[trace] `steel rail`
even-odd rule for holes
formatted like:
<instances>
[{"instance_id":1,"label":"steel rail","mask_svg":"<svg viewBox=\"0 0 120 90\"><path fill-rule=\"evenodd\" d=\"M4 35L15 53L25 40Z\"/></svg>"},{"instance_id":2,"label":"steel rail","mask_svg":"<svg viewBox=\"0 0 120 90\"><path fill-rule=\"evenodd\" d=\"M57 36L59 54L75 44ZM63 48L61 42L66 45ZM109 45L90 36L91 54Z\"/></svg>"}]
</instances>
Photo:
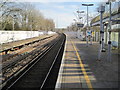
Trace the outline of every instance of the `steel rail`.
<instances>
[{"instance_id":1,"label":"steel rail","mask_svg":"<svg viewBox=\"0 0 120 90\"><path fill-rule=\"evenodd\" d=\"M1 68L4 69L7 67L9 68L10 67L16 64L18 64L16 63L20 61L21 60L16 60L16 62L11 63L11 64L6 66L6 65ZM49 38L48 37L44 39L43 40L47 39L51 39L51 35ZM32 53L33 52L35 52L33 51L29 53L28 54L28 55ZM43 45L40 46L43 47L47 44ZM41 50L43 48L38 49ZM22 60L24 59L23 57ZM19 56L18 54L17 56ZM48 41L48 43L49 43L49 42Z\"/></svg>"},{"instance_id":2,"label":"steel rail","mask_svg":"<svg viewBox=\"0 0 120 90\"><path fill-rule=\"evenodd\" d=\"M57 58L59 54L63 44L64 44L64 38L63 40L58 51L56 56L55 57L53 62L45 78L40 88L40 90L41 90L46 82L47 79L50 74L51 71L54 65Z\"/></svg>"},{"instance_id":3,"label":"steel rail","mask_svg":"<svg viewBox=\"0 0 120 90\"><path fill-rule=\"evenodd\" d=\"M58 41L53 44L47 49L42 53L42 57L41 54L34 58L35 59L31 61L33 62L30 62L24 69L28 66L29 66L29 64L34 63L29 67L28 68L28 69L19 76L11 85L10 84L8 88L7 86L7 90L11 88L15 83L27 73L32 67L36 64L49 52L59 41L60 40L56 40ZM11 79L15 77L13 76L12 76ZM59 37L58 37L59 39L61 38Z\"/></svg>"}]
</instances>

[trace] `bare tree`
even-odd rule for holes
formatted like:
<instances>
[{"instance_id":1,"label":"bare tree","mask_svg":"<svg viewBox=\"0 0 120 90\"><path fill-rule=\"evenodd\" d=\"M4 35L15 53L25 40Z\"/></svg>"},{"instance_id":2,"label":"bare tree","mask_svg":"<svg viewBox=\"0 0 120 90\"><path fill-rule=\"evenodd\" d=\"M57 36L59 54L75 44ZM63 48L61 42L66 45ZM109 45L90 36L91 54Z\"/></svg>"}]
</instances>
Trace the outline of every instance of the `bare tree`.
<instances>
[{"instance_id":1,"label":"bare tree","mask_svg":"<svg viewBox=\"0 0 120 90\"><path fill-rule=\"evenodd\" d=\"M16 28L15 29L15 30L19 29L24 30L53 30L55 26L53 20L51 19L46 19L39 10L36 9L35 6L29 3L19 3L11 2L7 2L8 0L5 1L5 2L1 2L0 7L5 7L1 9L0 13L2 14L0 18L1 30L5 30L7 29L12 30L12 24L14 24Z\"/></svg>"}]
</instances>

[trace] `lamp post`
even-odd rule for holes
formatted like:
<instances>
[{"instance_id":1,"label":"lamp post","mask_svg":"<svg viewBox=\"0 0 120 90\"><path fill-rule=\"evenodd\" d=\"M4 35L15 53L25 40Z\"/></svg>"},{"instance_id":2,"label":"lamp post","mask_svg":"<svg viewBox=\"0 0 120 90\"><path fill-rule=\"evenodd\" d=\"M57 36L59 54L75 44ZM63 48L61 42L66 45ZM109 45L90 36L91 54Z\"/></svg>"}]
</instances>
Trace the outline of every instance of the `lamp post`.
<instances>
[{"instance_id":1,"label":"lamp post","mask_svg":"<svg viewBox=\"0 0 120 90\"><path fill-rule=\"evenodd\" d=\"M13 42L14 40L14 34L15 26L14 28L15 22L15 17L18 16L14 14L15 12L22 11L22 9L14 8L9 10L14 13L11 15L9 16L11 16L13 20L12 24L13 30Z\"/></svg>"},{"instance_id":2,"label":"lamp post","mask_svg":"<svg viewBox=\"0 0 120 90\"><path fill-rule=\"evenodd\" d=\"M77 32L78 29L77 24L77 20L75 19L72 20L75 21L75 28ZM76 37L77 37L77 36L76 35Z\"/></svg>"},{"instance_id":3,"label":"lamp post","mask_svg":"<svg viewBox=\"0 0 120 90\"><path fill-rule=\"evenodd\" d=\"M104 32L103 19L103 14L105 11L105 6L102 6L102 5L98 8L98 12L100 12L100 45L98 55L98 60L102 59L101 58L101 52L105 52L104 45Z\"/></svg>"},{"instance_id":4,"label":"lamp post","mask_svg":"<svg viewBox=\"0 0 120 90\"><path fill-rule=\"evenodd\" d=\"M76 19L72 19L75 21L76 23Z\"/></svg>"},{"instance_id":5,"label":"lamp post","mask_svg":"<svg viewBox=\"0 0 120 90\"><path fill-rule=\"evenodd\" d=\"M77 20L75 19L72 20L76 22L75 23L76 30L78 30L77 24Z\"/></svg>"},{"instance_id":6,"label":"lamp post","mask_svg":"<svg viewBox=\"0 0 120 90\"><path fill-rule=\"evenodd\" d=\"M108 56L107 60L111 61L111 27L112 23L111 16L111 1L110 0L105 4L109 4L109 16L110 14L109 19L109 28L108 32L109 30L109 35L108 48Z\"/></svg>"},{"instance_id":7,"label":"lamp post","mask_svg":"<svg viewBox=\"0 0 120 90\"><path fill-rule=\"evenodd\" d=\"M14 20L16 16L17 15L14 15L10 17L14 18L13 19L12 28L13 26L13 42L14 40L14 34L15 26L14 28L15 22L15 20Z\"/></svg>"},{"instance_id":8,"label":"lamp post","mask_svg":"<svg viewBox=\"0 0 120 90\"><path fill-rule=\"evenodd\" d=\"M87 31L89 26L88 23L88 8L89 6L93 6L95 4L82 4L82 6L87 6ZM86 37L87 45L88 47L88 36Z\"/></svg>"},{"instance_id":9,"label":"lamp post","mask_svg":"<svg viewBox=\"0 0 120 90\"><path fill-rule=\"evenodd\" d=\"M83 18L81 16L80 18L80 13L84 13L84 11L79 11L78 9L77 14L78 12L78 18L79 20Z\"/></svg>"}]
</instances>

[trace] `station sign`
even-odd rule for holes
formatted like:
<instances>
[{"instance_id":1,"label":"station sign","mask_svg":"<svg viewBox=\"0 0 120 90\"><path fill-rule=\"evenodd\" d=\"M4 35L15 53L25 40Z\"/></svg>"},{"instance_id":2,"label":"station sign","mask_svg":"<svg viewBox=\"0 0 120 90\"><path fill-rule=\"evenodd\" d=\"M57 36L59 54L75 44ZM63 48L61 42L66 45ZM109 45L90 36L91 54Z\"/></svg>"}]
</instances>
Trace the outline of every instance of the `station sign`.
<instances>
[{"instance_id":1,"label":"station sign","mask_svg":"<svg viewBox=\"0 0 120 90\"><path fill-rule=\"evenodd\" d=\"M91 36L92 35L92 31L91 30L87 30L86 33L87 36Z\"/></svg>"},{"instance_id":2,"label":"station sign","mask_svg":"<svg viewBox=\"0 0 120 90\"><path fill-rule=\"evenodd\" d=\"M83 24L77 24L77 27L83 27L85 25Z\"/></svg>"}]
</instances>

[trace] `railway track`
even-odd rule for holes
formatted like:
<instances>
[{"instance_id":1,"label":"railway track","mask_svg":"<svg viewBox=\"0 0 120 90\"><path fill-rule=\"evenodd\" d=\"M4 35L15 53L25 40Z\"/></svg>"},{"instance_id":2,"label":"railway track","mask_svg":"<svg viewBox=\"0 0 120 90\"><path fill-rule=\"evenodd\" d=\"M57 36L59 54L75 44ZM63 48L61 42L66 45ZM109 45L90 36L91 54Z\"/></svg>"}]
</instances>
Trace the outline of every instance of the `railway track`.
<instances>
[{"instance_id":1,"label":"railway track","mask_svg":"<svg viewBox=\"0 0 120 90\"><path fill-rule=\"evenodd\" d=\"M6 61L6 59L5 61L3 57L2 60L2 72L1 72L3 76L2 75L2 80L3 82L10 77L12 76L10 75L12 75L18 71L27 64L32 61L32 59L36 57L37 55L37 54L41 53L42 55L42 53L46 48L47 50L47 44L49 43L59 35L53 35L55 36L45 38L41 40L39 41L41 42L37 42L29 46L26 46L21 49L23 50L15 51L15 55L13 54L14 57L13 57L10 59ZM17 51L17 56L16 54ZM26 52L28 53L25 53Z\"/></svg>"},{"instance_id":2,"label":"railway track","mask_svg":"<svg viewBox=\"0 0 120 90\"><path fill-rule=\"evenodd\" d=\"M43 43L49 39L53 38L57 35L53 35L53 36L48 37L35 41L34 41L31 43L26 43L26 45L21 46L20 49L16 48L13 48L15 49L10 52L8 53L10 54L6 54L4 55L3 53L2 58L2 62L4 62L8 61L14 57L20 55L24 53L32 51L31 50L31 48L33 48L37 46L39 45L37 44L41 45L39 44L45 44Z\"/></svg>"},{"instance_id":3,"label":"railway track","mask_svg":"<svg viewBox=\"0 0 120 90\"><path fill-rule=\"evenodd\" d=\"M38 42L35 43L30 45L31 46L26 46L22 48L22 51L21 50L17 51L15 51L15 55L13 53L13 56L14 56L16 55L16 57L13 57L12 58L7 60L7 61L2 58L2 73L1 71L2 75L2 79L1 77L2 82L6 82L4 81L9 80L10 77L16 73L26 65L30 62L33 61L31 60L37 56L37 54L42 54L43 51L47 48L47 44L51 42L51 41L57 37L59 36L57 35L53 35L55 36L49 36L51 37L44 38ZM30 48L30 50L27 49ZM21 52L23 51L24 49L24 52ZM25 53L26 52L28 53ZM17 53L17 56L16 54Z\"/></svg>"},{"instance_id":4,"label":"railway track","mask_svg":"<svg viewBox=\"0 0 120 90\"><path fill-rule=\"evenodd\" d=\"M30 82L33 80L33 81L35 80L39 80L33 83L39 82L41 84L38 84L40 85L36 84L37 85L39 86L35 86L40 89L43 88L46 83L46 81L51 71L53 66L54 66L54 62L55 63L60 52L61 48L63 48L63 47L65 40L65 35L61 34L56 37L56 39L54 36L54 40L52 40L42 45L37 46L39 45L37 44L31 47L36 47L38 48L34 50L30 53L30 56L27 56L26 61L25 59L23 60L19 60L19 62L18 62L13 65L10 64L10 66L8 65L7 67L11 68L12 66L13 70L16 68L20 67L19 68L16 72L11 75L6 80L2 80L5 82L2 83L3 87L3 89L11 89L19 87L21 88L21 85L20 83L18 82L23 81L24 83L24 80L28 80L28 83L30 79ZM32 74L34 78L28 79L28 78L25 77L28 77ZM23 86L25 86L22 88L29 88L28 86L24 85L22 85ZM37 72L34 77L34 70L36 70L36 73ZM35 77L36 77L36 79L34 79ZM28 60L31 59L33 60ZM38 70L39 70L41 71L37 71ZM26 84L28 85L27 82ZM31 73L30 75L29 73L30 73ZM27 78L25 79L23 78ZM24 63L26 64L23 64ZM13 67L14 65L14 68Z\"/></svg>"},{"instance_id":5,"label":"railway track","mask_svg":"<svg viewBox=\"0 0 120 90\"><path fill-rule=\"evenodd\" d=\"M41 41L33 44L27 45L29 46L24 46L23 48L11 53L11 56L10 54L9 59L8 57L6 61L6 58L2 57L2 61L3 67L4 68L7 66L9 66L7 65L13 62L15 63L14 59L17 57L25 56L26 53L27 55L26 56L30 54L32 51L32 53L36 52L36 49L40 49L43 48L44 45L49 42L53 39L57 37L58 36L54 36L52 37L42 39L44 40L39 40ZM18 58L17 59L18 61Z\"/></svg>"}]
</instances>

